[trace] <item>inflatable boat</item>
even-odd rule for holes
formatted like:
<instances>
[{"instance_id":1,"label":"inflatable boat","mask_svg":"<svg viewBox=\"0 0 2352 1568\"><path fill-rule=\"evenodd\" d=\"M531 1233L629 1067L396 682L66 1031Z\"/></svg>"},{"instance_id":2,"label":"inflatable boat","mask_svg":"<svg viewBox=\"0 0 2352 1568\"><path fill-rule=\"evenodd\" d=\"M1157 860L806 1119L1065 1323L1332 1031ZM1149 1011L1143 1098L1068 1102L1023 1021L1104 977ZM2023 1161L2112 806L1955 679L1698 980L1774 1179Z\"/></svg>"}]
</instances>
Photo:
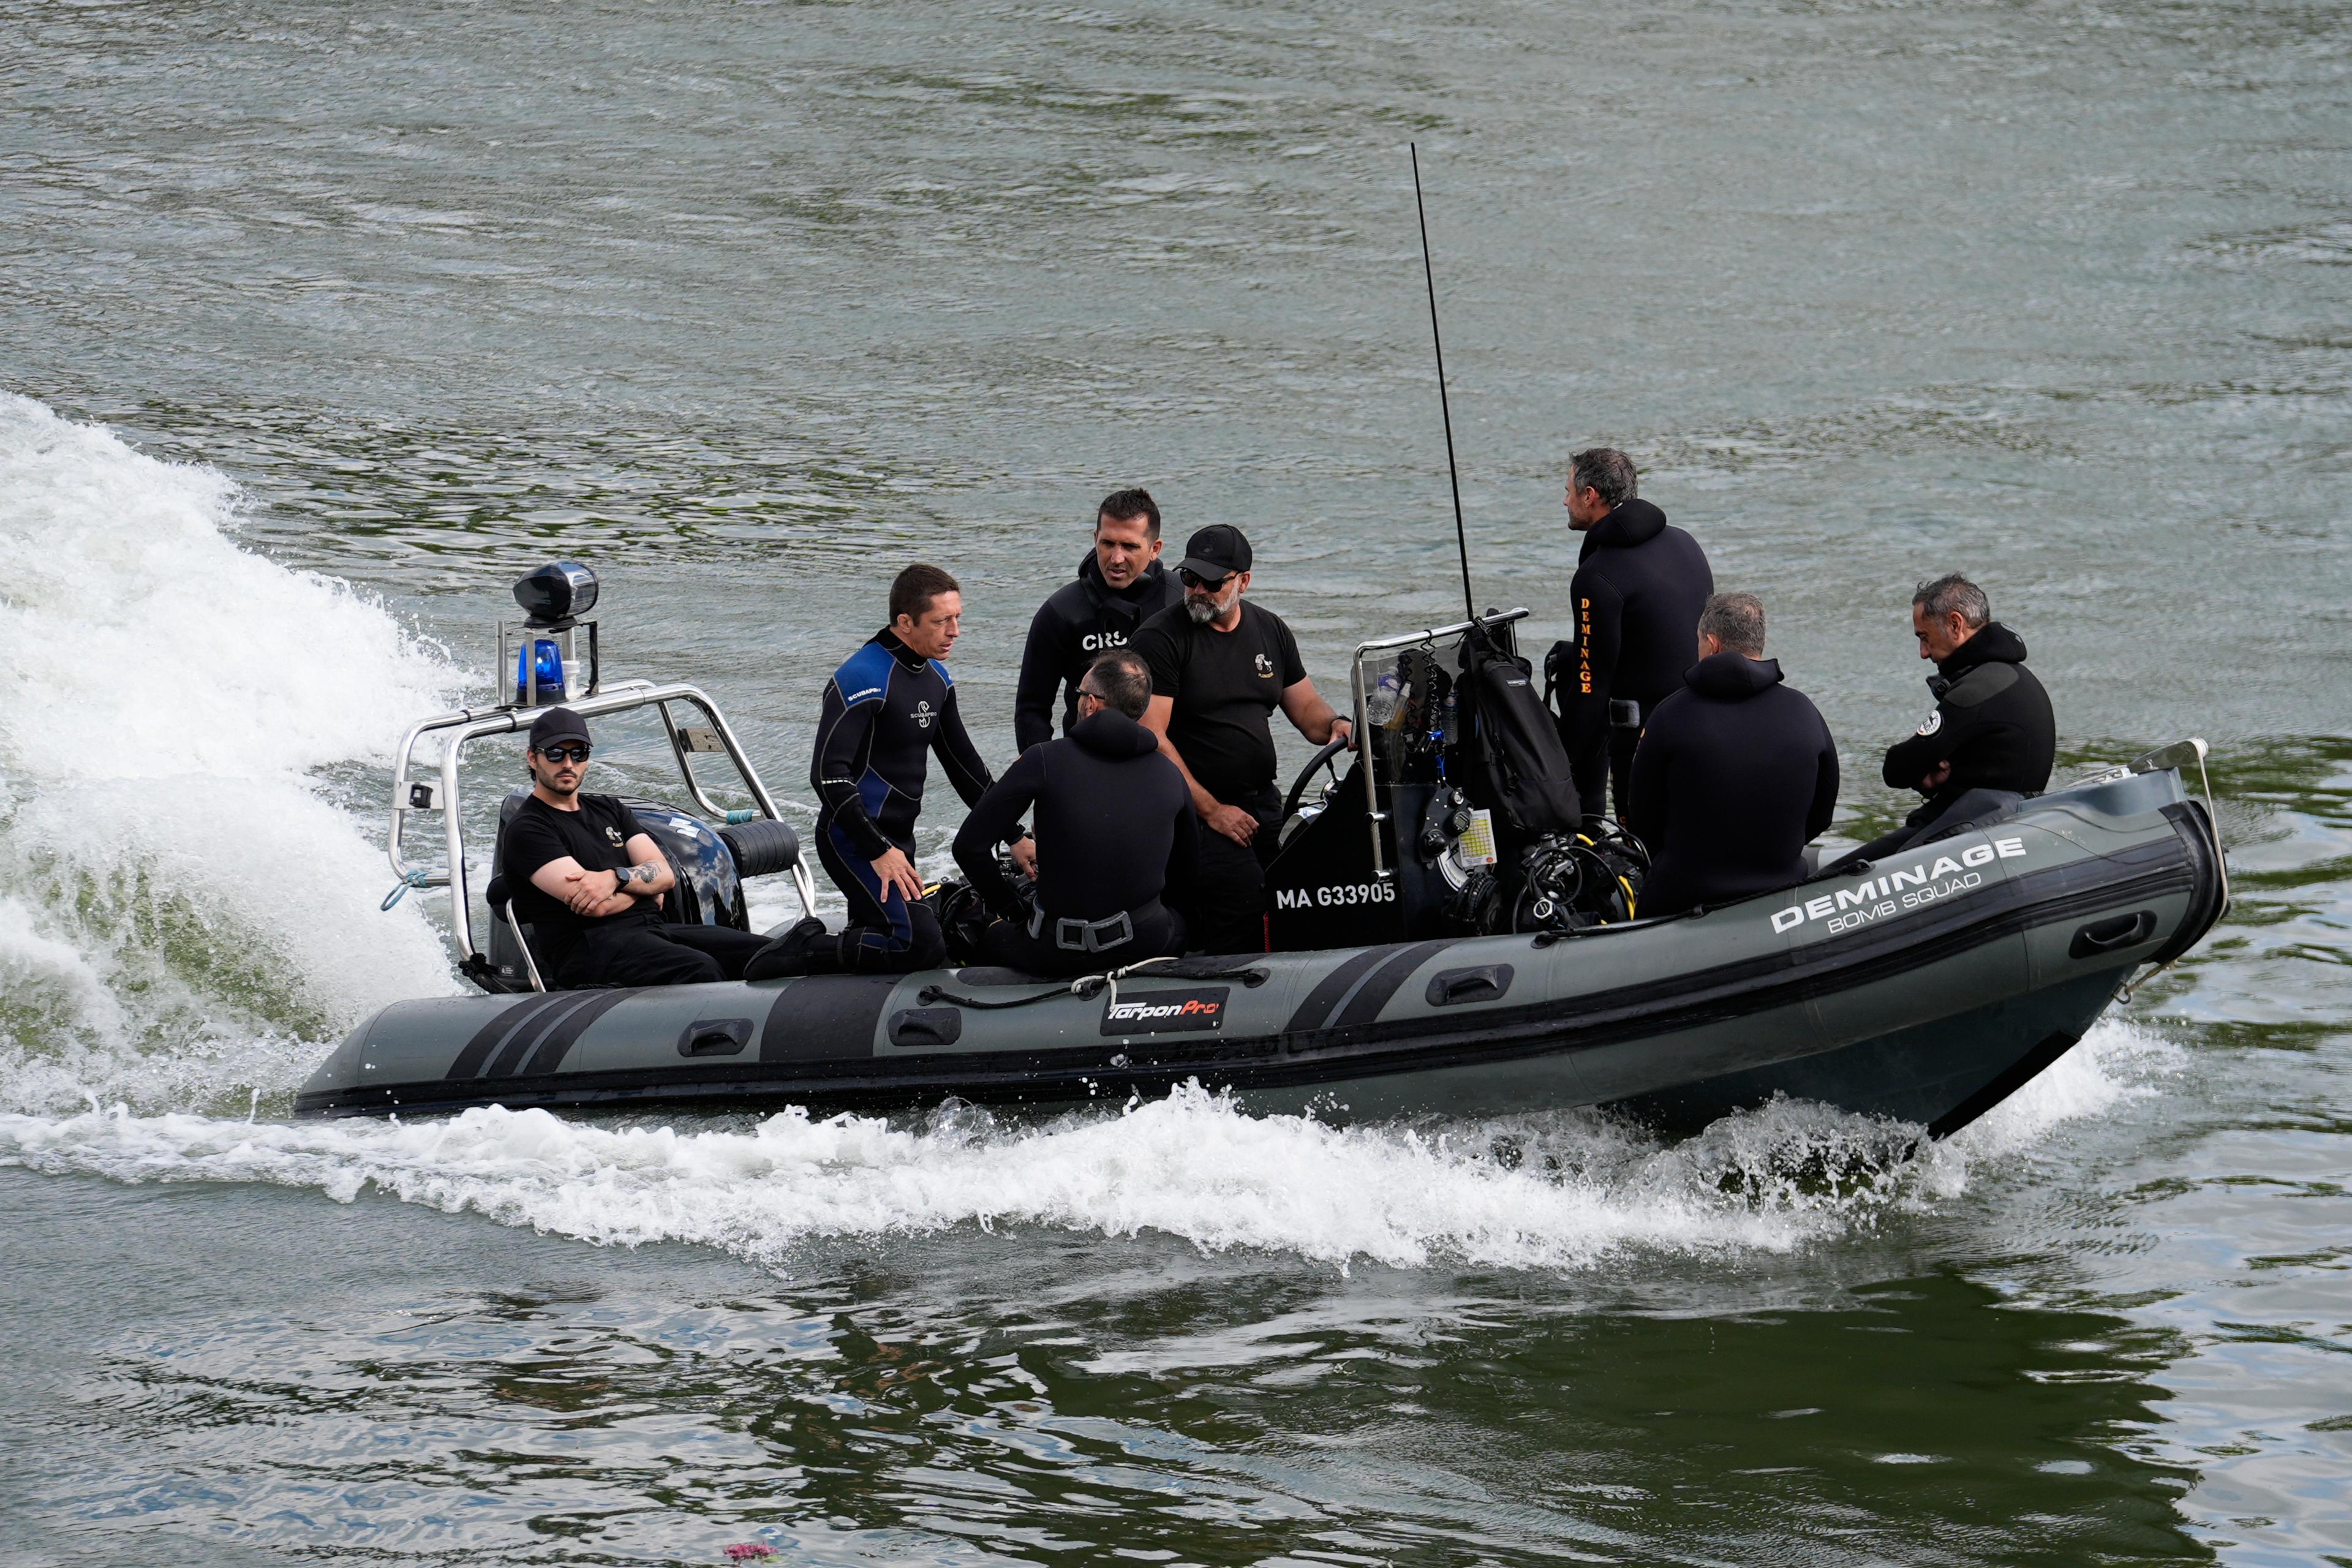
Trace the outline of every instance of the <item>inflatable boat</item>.
<instances>
[{"instance_id":1,"label":"inflatable boat","mask_svg":"<svg viewBox=\"0 0 2352 1568\"><path fill-rule=\"evenodd\" d=\"M969 966L897 976L835 975L643 990L545 991L500 887L489 886L490 952L474 952L457 789L465 742L528 729L533 699L529 628L513 703L438 716L413 731L395 769L391 853L404 887L449 887L461 970L488 994L395 1003L357 1026L299 1090L298 1110L310 1115L430 1115L474 1106L890 1109L969 1103L1048 1106L1159 1095L1192 1080L1256 1109L1353 1118L1615 1105L1676 1131L1783 1094L1952 1132L1999 1103L2073 1046L2138 973L2178 959L2219 920L2229 895L2210 796L2191 796L2183 770L2203 781L2204 742L2183 742L2029 801L2012 815L1845 873L1670 920L1638 918L1638 865L1590 842L1522 847L1516 878L1499 879L1485 813L1448 779L1439 678L1469 621L1361 645L1350 670L1361 755L1313 802L1305 798L1325 755L1301 775L1268 885L1266 952L1154 962L1069 983ZM788 873L809 899L798 844L709 697L690 687L593 683L570 704L589 716L654 709L699 814L647 801L635 808L681 874L669 917L744 924L743 878ZM404 816L442 815L447 866L419 872L402 858ZM724 754L752 806L729 811L696 778L697 752ZM421 737L444 737L437 783L412 762ZM1491 636L1526 613L1482 617Z\"/></svg>"}]
</instances>

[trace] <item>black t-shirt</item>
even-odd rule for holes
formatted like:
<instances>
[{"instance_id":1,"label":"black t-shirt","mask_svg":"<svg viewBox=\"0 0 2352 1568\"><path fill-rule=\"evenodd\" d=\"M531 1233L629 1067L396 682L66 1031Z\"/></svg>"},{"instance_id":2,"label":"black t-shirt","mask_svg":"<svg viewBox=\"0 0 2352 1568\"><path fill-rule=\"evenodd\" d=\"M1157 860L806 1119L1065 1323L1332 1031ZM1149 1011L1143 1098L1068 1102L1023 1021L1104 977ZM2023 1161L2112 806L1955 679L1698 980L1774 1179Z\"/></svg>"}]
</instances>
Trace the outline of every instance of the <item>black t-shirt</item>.
<instances>
[{"instance_id":1,"label":"black t-shirt","mask_svg":"<svg viewBox=\"0 0 2352 1568\"><path fill-rule=\"evenodd\" d=\"M635 899L631 909L591 922L532 884L530 878L540 868L568 855L589 871L617 870L632 864L625 847L630 838L645 831L629 808L614 796L583 793L576 812L551 807L534 794L525 798L505 828L500 868L518 919L533 927L534 954L543 973L562 968L581 933L589 924L647 923L658 919L658 900Z\"/></svg>"},{"instance_id":2,"label":"black t-shirt","mask_svg":"<svg viewBox=\"0 0 2352 1568\"><path fill-rule=\"evenodd\" d=\"M1168 734L1197 782L1221 803L1250 805L1273 787L1277 760L1268 719L1286 689L1307 678L1292 633L1279 617L1244 599L1240 624L1230 633L1193 622L1181 602L1153 616L1139 630L1132 646L1151 670L1153 696L1173 700Z\"/></svg>"}]
</instances>

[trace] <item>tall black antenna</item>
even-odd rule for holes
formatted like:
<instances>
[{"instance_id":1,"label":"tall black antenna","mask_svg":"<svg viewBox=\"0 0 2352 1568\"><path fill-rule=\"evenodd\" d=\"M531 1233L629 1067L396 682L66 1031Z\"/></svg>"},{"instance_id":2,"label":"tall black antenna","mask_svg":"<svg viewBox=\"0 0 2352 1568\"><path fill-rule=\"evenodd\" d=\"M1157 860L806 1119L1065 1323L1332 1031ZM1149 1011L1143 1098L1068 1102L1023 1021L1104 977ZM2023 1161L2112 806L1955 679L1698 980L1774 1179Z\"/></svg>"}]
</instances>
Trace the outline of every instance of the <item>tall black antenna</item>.
<instances>
[{"instance_id":1,"label":"tall black antenna","mask_svg":"<svg viewBox=\"0 0 2352 1568\"><path fill-rule=\"evenodd\" d=\"M1434 349L1460 559L1466 615L1472 621L1478 617L1471 585L1458 476L1445 384L1425 214L1418 169L1417 145L1409 142L1428 291Z\"/></svg>"}]
</instances>

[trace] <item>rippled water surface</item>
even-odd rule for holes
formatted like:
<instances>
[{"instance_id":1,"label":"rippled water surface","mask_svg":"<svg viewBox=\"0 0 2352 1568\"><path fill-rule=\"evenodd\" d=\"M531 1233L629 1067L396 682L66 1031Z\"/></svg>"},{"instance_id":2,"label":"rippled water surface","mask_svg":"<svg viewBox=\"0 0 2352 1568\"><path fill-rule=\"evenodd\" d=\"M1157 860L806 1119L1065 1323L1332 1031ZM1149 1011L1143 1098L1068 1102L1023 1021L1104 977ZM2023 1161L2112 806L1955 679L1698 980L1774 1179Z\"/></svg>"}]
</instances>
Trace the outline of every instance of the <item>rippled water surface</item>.
<instances>
[{"instance_id":1,"label":"rippled water surface","mask_svg":"<svg viewBox=\"0 0 2352 1568\"><path fill-rule=\"evenodd\" d=\"M12 1563L721 1563L732 1544L812 1563L2352 1563L2352 1040L2344 1021L2352 861L2352 34L2329 5L1979 4L1370 6L20 5L0 0L0 1558ZM1914 580L1958 566L1979 576L2056 695L2066 767L2207 735L2240 903L2226 924L1995 1116L1916 1157L1910 1131L1782 1104L1674 1145L1589 1111L1348 1127L1244 1115L1201 1094L1066 1117L579 1119L495 1110L409 1125L295 1123L291 1091L350 1023L390 999L457 990L430 899L378 912L388 750L415 716L486 693L489 631L517 571L560 552L597 565L615 664L707 684L797 812L819 685L908 558L950 563L971 607L957 673L983 748L1006 754L1019 637L1114 485L1149 484L1175 531L1237 521L1327 689L1355 641L1445 616L1457 601L1405 142L1423 154L1478 592L1564 630L1563 455L1597 439L1635 453L1645 489L1770 608L1774 650L1842 740L1849 837L1895 812L1874 758L1924 708L1902 607ZM609 736L599 766L642 788L662 776L654 736ZM513 763L485 754L470 776L484 804Z\"/></svg>"}]
</instances>

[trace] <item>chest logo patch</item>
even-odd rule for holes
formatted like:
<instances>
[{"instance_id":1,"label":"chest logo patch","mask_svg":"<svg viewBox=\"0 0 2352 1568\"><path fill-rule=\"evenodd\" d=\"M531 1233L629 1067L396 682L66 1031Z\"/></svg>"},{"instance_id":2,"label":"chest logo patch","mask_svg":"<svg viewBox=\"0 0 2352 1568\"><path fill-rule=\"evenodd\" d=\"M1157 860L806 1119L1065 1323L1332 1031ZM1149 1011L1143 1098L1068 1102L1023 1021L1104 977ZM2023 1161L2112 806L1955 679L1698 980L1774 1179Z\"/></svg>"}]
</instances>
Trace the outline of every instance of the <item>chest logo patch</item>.
<instances>
[{"instance_id":1,"label":"chest logo patch","mask_svg":"<svg viewBox=\"0 0 2352 1568\"><path fill-rule=\"evenodd\" d=\"M928 700L919 700L912 715L919 727L927 730L931 726L934 716Z\"/></svg>"},{"instance_id":2,"label":"chest logo patch","mask_svg":"<svg viewBox=\"0 0 2352 1568\"><path fill-rule=\"evenodd\" d=\"M1270 658L1262 652L1255 656L1255 663L1257 675L1262 679L1271 679L1275 672Z\"/></svg>"},{"instance_id":3,"label":"chest logo patch","mask_svg":"<svg viewBox=\"0 0 2352 1568\"><path fill-rule=\"evenodd\" d=\"M1923 737L1935 734L1941 727L1941 710L1939 706L1919 725L1915 733Z\"/></svg>"},{"instance_id":4,"label":"chest logo patch","mask_svg":"<svg viewBox=\"0 0 2352 1568\"><path fill-rule=\"evenodd\" d=\"M615 827L608 826L604 829L605 836L610 842L616 847L624 845L625 841L623 834Z\"/></svg>"}]
</instances>

